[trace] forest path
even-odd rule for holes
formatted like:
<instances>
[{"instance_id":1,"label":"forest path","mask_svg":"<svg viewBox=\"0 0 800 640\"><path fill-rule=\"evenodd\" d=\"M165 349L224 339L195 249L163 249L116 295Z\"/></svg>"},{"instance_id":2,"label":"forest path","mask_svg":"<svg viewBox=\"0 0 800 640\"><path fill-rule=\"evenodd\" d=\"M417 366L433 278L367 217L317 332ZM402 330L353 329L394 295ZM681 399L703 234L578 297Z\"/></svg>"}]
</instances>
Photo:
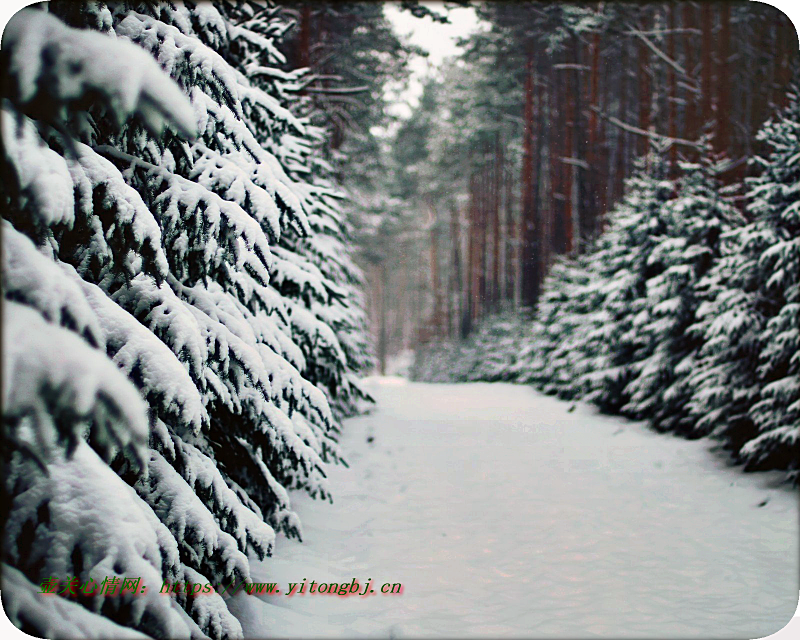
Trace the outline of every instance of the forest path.
<instances>
[{"instance_id":1,"label":"forest path","mask_svg":"<svg viewBox=\"0 0 800 640\"><path fill-rule=\"evenodd\" d=\"M520 386L501 384L430 385L385 378L369 382L379 404L372 414L347 421L341 443L351 466L329 472L336 502L329 506L295 494L292 501L304 524L304 543L279 539L275 557L254 566L253 580L276 582L283 593L270 597L236 596L231 608L242 621L246 637L404 636L559 637L766 637L784 626L795 612L798 594L798 505L796 492L774 486L778 475L747 475L725 466L704 441L687 441L650 432L641 424L597 415L590 407L565 403ZM286 597L287 582L323 582L373 581L374 595L365 597L304 594ZM382 583L403 583L402 595L381 595Z\"/></svg>"}]
</instances>

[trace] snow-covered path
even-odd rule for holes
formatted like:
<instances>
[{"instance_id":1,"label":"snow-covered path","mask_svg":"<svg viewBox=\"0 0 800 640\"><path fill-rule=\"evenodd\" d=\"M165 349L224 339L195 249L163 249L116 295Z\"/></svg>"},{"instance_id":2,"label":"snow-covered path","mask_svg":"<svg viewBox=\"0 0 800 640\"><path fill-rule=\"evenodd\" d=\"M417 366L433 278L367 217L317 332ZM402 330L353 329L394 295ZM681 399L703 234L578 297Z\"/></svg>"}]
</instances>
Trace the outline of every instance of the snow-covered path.
<instances>
[{"instance_id":1,"label":"snow-covered path","mask_svg":"<svg viewBox=\"0 0 800 640\"><path fill-rule=\"evenodd\" d=\"M304 524L304 543L280 539L275 556L256 567L253 579L278 582L283 593L272 597L236 596L231 608L242 618L246 637L373 636L677 637L760 638L781 629L795 612L798 595L798 507L796 491L773 487L775 475L747 475L724 466L703 441L691 442L650 432L643 425L600 416L584 405L576 408L523 387L501 384L427 385L380 378L372 383L379 407L370 415L348 421L342 442L352 468L334 468L330 474L336 502L329 506L296 494L293 502ZM362 585L370 577L377 591L373 596L285 595L287 582L350 582L355 576ZM385 583L403 583L403 595L380 595L379 586Z\"/></svg>"}]
</instances>

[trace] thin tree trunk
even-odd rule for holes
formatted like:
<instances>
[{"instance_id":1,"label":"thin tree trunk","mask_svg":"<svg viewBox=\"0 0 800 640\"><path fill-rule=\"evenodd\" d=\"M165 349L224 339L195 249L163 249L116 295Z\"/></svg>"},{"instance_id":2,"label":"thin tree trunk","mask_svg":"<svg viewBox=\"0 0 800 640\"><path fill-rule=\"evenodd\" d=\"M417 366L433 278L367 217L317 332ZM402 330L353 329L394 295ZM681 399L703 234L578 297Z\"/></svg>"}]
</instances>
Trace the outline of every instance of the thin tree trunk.
<instances>
[{"instance_id":1,"label":"thin tree trunk","mask_svg":"<svg viewBox=\"0 0 800 640\"><path fill-rule=\"evenodd\" d=\"M576 165L569 164L561 168L563 179L563 219L562 223L564 232L563 243L559 251L566 254L571 254L577 229L576 219L577 209L575 205L574 189ZM575 144L575 128L576 100L578 96L577 84L574 70L568 68L565 72L564 86L565 90L565 132L561 163L565 159L574 157Z\"/></svg>"},{"instance_id":2,"label":"thin tree trunk","mask_svg":"<svg viewBox=\"0 0 800 640\"><path fill-rule=\"evenodd\" d=\"M386 270L385 262L381 262L377 267L377 280L379 315L379 331L378 350L379 370L381 375L386 375L387 353L387 342L388 338L387 331L387 303L385 290Z\"/></svg>"},{"instance_id":3,"label":"thin tree trunk","mask_svg":"<svg viewBox=\"0 0 800 640\"><path fill-rule=\"evenodd\" d=\"M616 202L621 198L624 192L624 181L626 177L628 168L628 132L621 130L617 130L617 160L614 164L615 168L615 178L614 189L612 198ZM620 58L620 92L619 119L624 122L628 121L629 102L628 61L628 47L623 43L621 47Z\"/></svg>"},{"instance_id":4,"label":"thin tree trunk","mask_svg":"<svg viewBox=\"0 0 800 640\"><path fill-rule=\"evenodd\" d=\"M470 222L469 245L469 279L470 283L469 292L469 314L470 324L466 332L471 331L472 325L478 318L479 308L480 256L479 257L480 245L479 214L480 216L478 175L474 169L470 177L470 202L469 206Z\"/></svg>"},{"instance_id":5,"label":"thin tree trunk","mask_svg":"<svg viewBox=\"0 0 800 640\"><path fill-rule=\"evenodd\" d=\"M704 131L713 119L713 66L712 62L713 24L712 6L710 2L703 2L701 10L702 49L701 62L702 66L701 73L701 102L702 126Z\"/></svg>"},{"instance_id":6,"label":"thin tree trunk","mask_svg":"<svg viewBox=\"0 0 800 640\"><path fill-rule=\"evenodd\" d=\"M494 174L492 212L492 301L495 307L500 300L500 214L502 190L503 160L503 150L499 133L496 134L494 161Z\"/></svg>"},{"instance_id":7,"label":"thin tree trunk","mask_svg":"<svg viewBox=\"0 0 800 640\"><path fill-rule=\"evenodd\" d=\"M646 44L640 40L638 46L638 64L639 86L639 127L645 131L649 131L651 126L652 91L650 79L649 58L650 51ZM649 147L649 139L643 136L639 138L639 154L647 154ZM644 13L642 17L641 31L647 31L649 21Z\"/></svg>"},{"instance_id":8,"label":"thin tree trunk","mask_svg":"<svg viewBox=\"0 0 800 640\"><path fill-rule=\"evenodd\" d=\"M591 170L586 176L589 197L586 209L585 224L587 238L595 234L599 215L600 191L604 182L599 160L600 142L598 109L599 111L599 97L598 92L600 35L598 31L592 35L590 47L590 70L588 103L589 107L588 122L588 144L586 158Z\"/></svg>"},{"instance_id":9,"label":"thin tree trunk","mask_svg":"<svg viewBox=\"0 0 800 640\"><path fill-rule=\"evenodd\" d=\"M433 308L431 322L431 331L432 335L437 336L441 335L442 319L442 306L439 263L438 256L438 224L436 211L432 203L428 201L428 206L432 221L430 228L430 250L431 284L433 296Z\"/></svg>"},{"instance_id":10,"label":"thin tree trunk","mask_svg":"<svg viewBox=\"0 0 800 640\"><path fill-rule=\"evenodd\" d=\"M460 333L462 328L461 326L463 310L463 292L461 258L461 230L460 209L454 205L451 211L451 224L452 266L451 270L452 276L452 286L450 296L454 298L454 302L452 314L454 331Z\"/></svg>"},{"instance_id":11,"label":"thin tree trunk","mask_svg":"<svg viewBox=\"0 0 800 640\"><path fill-rule=\"evenodd\" d=\"M668 98L668 134L672 139L677 138L677 84L676 71L671 65L667 67ZM676 36L673 34L676 27L676 8L674 4L667 5L668 22L667 47L667 55L672 60L676 60ZM670 174L674 176L677 165L677 145L672 145L669 154Z\"/></svg>"},{"instance_id":12,"label":"thin tree trunk","mask_svg":"<svg viewBox=\"0 0 800 640\"><path fill-rule=\"evenodd\" d=\"M731 157L729 128L732 122L732 115L730 111L729 65L730 55L730 23L731 13L730 4L726 2L720 5L720 29L718 70L716 78L717 82L716 137L717 149Z\"/></svg>"},{"instance_id":13,"label":"thin tree trunk","mask_svg":"<svg viewBox=\"0 0 800 640\"><path fill-rule=\"evenodd\" d=\"M520 252L521 257L522 295L522 304L529 306L534 305L539 293L538 289L539 283L537 264L536 240L537 226L534 197L534 161L533 152L535 119L534 106L534 70L535 62L533 49L529 47L526 59L523 147L521 186L521 224L522 228Z\"/></svg>"},{"instance_id":14,"label":"thin tree trunk","mask_svg":"<svg viewBox=\"0 0 800 640\"><path fill-rule=\"evenodd\" d=\"M558 134L564 131L564 119L559 108L559 85L555 70L551 64L550 79L550 120L548 128L548 141L550 160L550 170L551 182L550 186L551 198L551 205L549 216L552 226L547 237L548 252L562 253L561 248L564 241L563 215L565 198L562 191L563 185L562 180L563 170L560 155L562 147Z\"/></svg>"}]
</instances>

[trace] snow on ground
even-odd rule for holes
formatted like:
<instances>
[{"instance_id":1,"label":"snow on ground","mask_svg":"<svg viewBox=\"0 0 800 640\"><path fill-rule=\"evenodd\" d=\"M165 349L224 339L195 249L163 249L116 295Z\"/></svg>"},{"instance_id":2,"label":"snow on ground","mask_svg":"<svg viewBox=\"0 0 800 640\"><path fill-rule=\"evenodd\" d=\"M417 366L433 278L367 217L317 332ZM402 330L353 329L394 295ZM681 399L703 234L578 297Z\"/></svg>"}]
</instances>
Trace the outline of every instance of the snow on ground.
<instances>
[{"instance_id":1,"label":"snow on ground","mask_svg":"<svg viewBox=\"0 0 800 640\"><path fill-rule=\"evenodd\" d=\"M275 556L254 567L254 580L277 581L282 593L271 597L235 596L230 605L242 621L246 637L406 636L629 637L761 638L780 630L794 614L798 598L798 508L796 492L776 486L778 475L747 475L726 466L705 441L689 441L654 433L641 424L597 415L591 408L545 397L526 387L501 384L427 385L391 378L370 381L379 405L372 414L346 422L342 443L352 468L336 467L329 472L336 502L328 506L295 494L294 504L304 524L304 543L279 539ZM369 577L375 584L402 582L403 595L382 595L377 587L373 596L284 595L288 581L350 582L355 576L362 586Z\"/></svg>"}]
</instances>

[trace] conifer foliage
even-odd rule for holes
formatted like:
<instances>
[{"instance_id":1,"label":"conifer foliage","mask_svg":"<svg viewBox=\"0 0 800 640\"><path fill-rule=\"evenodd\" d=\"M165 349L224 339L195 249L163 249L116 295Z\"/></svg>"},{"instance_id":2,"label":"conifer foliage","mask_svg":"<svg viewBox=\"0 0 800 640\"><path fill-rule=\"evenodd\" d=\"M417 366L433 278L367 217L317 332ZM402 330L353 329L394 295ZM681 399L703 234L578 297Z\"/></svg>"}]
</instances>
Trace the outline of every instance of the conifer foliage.
<instances>
[{"instance_id":1,"label":"conifer foliage","mask_svg":"<svg viewBox=\"0 0 800 640\"><path fill-rule=\"evenodd\" d=\"M270 2L158 4L132 1L114 4L53 2L18 12L3 36L2 181L3 398L5 486L4 605L13 622L35 636L83 635L92 628L105 637L136 632L157 637L240 637L242 629L219 594L165 597L157 592L163 581L222 584L249 579L248 555L270 555L277 532L300 537L300 524L289 503L289 488L330 499L324 463L339 461L337 416L353 412L362 396L355 376L368 362L358 295L359 275L343 247L347 234L336 207L336 189L314 165L320 135L290 98L298 75L287 68L277 45L290 25ZM71 595L61 590L69 576L81 583L138 576L148 591L115 595L105 588ZM54 577L62 582L55 596L38 598L39 584Z\"/></svg>"},{"instance_id":2,"label":"conifer foliage","mask_svg":"<svg viewBox=\"0 0 800 640\"><path fill-rule=\"evenodd\" d=\"M800 109L795 86L790 92L788 106L762 128L758 138L766 145L768 155L755 159L761 174L747 181L749 189L748 223L739 226L724 236L723 255L706 279L707 299L700 308L697 329L706 342L700 351L700 366L691 380L696 389L692 399L694 411L703 430L722 434L750 469L788 468L796 478L800 457L798 430L800 423L800 251Z\"/></svg>"}]
</instances>

